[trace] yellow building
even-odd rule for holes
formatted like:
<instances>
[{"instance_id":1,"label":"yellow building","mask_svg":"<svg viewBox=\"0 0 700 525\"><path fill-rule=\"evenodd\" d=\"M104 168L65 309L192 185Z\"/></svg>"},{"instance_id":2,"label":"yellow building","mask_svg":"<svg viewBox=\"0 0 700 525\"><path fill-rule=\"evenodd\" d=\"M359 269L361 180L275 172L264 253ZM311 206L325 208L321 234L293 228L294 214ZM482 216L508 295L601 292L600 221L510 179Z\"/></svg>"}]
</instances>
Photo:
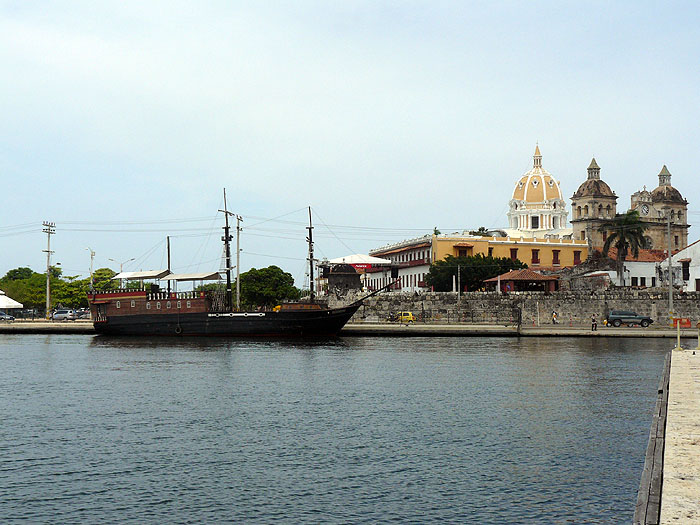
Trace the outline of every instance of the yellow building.
<instances>
[{"instance_id":1,"label":"yellow building","mask_svg":"<svg viewBox=\"0 0 700 525\"><path fill-rule=\"evenodd\" d=\"M523 262L534 270L554 270L577 265L586 260L588 253L588 245L586 241L578 241L570 239L561 239L494 237L482 237L465 232L451 234L429 235L386 246L371 251L370 255L390 260L393 266L398 268L399 283L395 288L405 291L428 290L425 279L432 262L443 260L449 255L457 257L478 255L509 258ZM368 288L375 290L392 282L391 270L388 266L366 269L366 280Z\"/></svg>"},{"instance_id":2,"label":"yellow building","mask_svg":"<svg viewBox=\"0 0 700 525\"><path fill-rule=\"evenodd\" d=\"M446 256L451 255L456 257L478 255L508 258L521 261L533 269L555 269L574 266L586 260L588 253L588 244L584 241L576 241L572 239L561 239L527 238L521 237L516 239L508 237L471 237L448 235L433 236L432 243L432 262L443 260Z\"/></svg>"}]
</instances>

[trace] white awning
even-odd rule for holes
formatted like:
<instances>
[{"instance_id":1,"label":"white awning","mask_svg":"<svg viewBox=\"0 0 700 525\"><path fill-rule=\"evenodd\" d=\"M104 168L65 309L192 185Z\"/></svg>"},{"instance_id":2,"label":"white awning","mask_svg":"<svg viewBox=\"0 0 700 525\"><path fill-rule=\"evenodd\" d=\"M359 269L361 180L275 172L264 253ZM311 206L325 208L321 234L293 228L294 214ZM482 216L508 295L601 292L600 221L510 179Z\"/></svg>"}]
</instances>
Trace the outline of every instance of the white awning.
<instances>
[{"instance_id":1,"label":"white awning","mask_svg":"<svg viewBox=\"0 0 700 525\"><path fill-rule=\"evenodd\" d=\"M334 264L346 264L353 265L357 264L366 265L390 265L391 261L387 259L380 258L371 256L364 254L354 254L352 255L346 256L330 260L329 263Z\"/></svg>"},{"instance_id":2,"label":"white awning","mask_svg":"<svg viewBox=\"0 0 700 525\"><path fill-rule=\"evenodd\" d=\"M0 309L15 309L22 308L23 304L16 301L10 298L6 295L4 291L0 290Z\"/></svg>"},{"instance_id":3,"label":"white awning","mask_svg":"<svg viewBox=\"0 0 700 525\"><path fill-rule=\"evenodd\" d=\"M168 275L160 280L171 281L188 281L211 280L218 280L221 278L219 273L217 270L216 272L204 273L173 274Z\"/></svg>"},{"instance_id":4,"label":"white awning","mask_svg":"<svg viewBox=\"0 0 700 525\"><path fill-rule=\"evenodd\" d=\"M144 279L161 279L171 273L168 269L164 270L157 270L134 272L122 272L114 276L112 279L139 280Z\"/></svg>"}]
</instances>

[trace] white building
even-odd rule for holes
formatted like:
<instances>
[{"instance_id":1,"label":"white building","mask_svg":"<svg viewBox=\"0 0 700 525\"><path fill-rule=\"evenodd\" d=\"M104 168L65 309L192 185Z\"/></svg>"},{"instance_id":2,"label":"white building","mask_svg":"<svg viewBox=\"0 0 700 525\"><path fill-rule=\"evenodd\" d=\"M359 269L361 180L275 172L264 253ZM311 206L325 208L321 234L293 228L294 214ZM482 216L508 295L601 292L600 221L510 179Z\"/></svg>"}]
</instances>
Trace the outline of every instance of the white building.
<instances>
[{"instance_id":1,"label":"white building","mask_svg":"<svg viewBox=\"0 0 700 525\"><path fill-rule=\"evenodd\" d=\"M671 259L674 278L674 285L678 287L682 286L682 290L688 292L695 292L700 291L700 240L699 240L676 252ZM660 266L665 278L668 272L668 260L666 259Z\"/></svg>"},{"instance_id":2,"label":"white building","mask_svg":"<svg viewBox=\"0 0 700 525\"><path fill-rule=\"evenodd\" d=\"M399 282L393 289L411 292L430 290L425 283L425 276L429 273L432 256L432 235L428 234L422 237L406 240L398 243L392 244L370 251L370 255L390 260L393 266L398 267L398 276ZM369 290L376 290L392 282L391 267L373 268L366 271L366 282Z\"/></svg>"},{"instance_id":3,"label":"white building","mask_svg":"<svg viewBox=\"0 0 700 525\"><path fill-rule=\"evenodd\" d=\"M520 177L516 184L509 204L508 219L509 226L505 231L507 235L514 238L523 237L552 238L571 238L573 231L567 224L568 214L559 183L554 176L542 167L542 156L537 145L533 159L533 168Z\"/></svg>"}]
</instances>

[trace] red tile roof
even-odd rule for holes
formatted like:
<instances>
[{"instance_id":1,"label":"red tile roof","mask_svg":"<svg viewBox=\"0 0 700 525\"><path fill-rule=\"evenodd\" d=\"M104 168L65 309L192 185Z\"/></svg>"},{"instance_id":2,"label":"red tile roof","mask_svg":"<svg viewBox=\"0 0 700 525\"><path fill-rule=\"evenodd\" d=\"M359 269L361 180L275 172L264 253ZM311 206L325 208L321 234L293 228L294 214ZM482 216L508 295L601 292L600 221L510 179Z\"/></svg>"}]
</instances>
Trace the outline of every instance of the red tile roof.
<instances>
[{"instance_id":1,"label":"red tile roof","mask_svg":"<svg viewBox=\"0 0 700 525\"><path fill-rule=\"evenodd\" d=\"M550 275L546 276L528 269L524 269L520 270L512 270L497 277L486 280L485 282L497 282L500 276L500 281L547 281L558 280L558 276Z\"/></svg>"},{"instance_id":2,"label":"red tile roof","mask_svg":"<svg viewBox=\"0 0 700 525\"><path fill-rule=\"evenodd\" d=\"M660 262L667 259L666 250L654 249L640 249L637 257L633 257L632 253L628 253L625 260L629 262ZM611 259L615 260L617 256L617 250L614 248L610 248L608 255Z\"/></svg>"}]
</instances>

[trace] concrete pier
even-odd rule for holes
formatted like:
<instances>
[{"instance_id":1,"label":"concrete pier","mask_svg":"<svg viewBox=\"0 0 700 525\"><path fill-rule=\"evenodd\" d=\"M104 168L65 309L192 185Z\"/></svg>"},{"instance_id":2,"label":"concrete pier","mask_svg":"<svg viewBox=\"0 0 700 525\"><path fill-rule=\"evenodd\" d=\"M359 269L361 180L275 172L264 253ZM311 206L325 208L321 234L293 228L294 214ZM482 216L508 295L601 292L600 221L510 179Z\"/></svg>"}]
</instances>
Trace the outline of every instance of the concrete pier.
<instances>
[{"instance_id":1,"label":"concrete pier","mask_svg":"<svg viewBox=\"0 0 700 525\"><path fill-rule=\"evenodd\" d=\"M700 524L700 350L673 350L671 360L662 484L660 524Z\"/></svg>"}]
</instances>

